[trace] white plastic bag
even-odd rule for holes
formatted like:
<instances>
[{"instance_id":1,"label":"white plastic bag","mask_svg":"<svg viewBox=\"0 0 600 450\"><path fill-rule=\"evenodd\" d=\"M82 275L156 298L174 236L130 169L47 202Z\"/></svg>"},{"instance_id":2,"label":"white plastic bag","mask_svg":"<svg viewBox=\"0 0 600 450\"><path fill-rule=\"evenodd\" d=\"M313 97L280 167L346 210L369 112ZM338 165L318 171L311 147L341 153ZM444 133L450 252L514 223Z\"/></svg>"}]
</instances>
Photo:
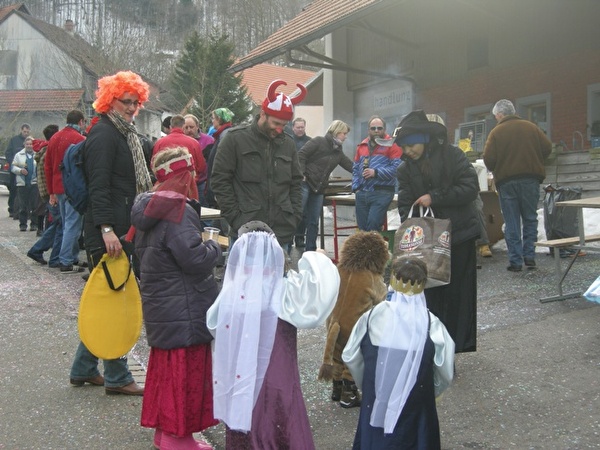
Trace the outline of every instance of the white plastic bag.
<instances>
[{"instance_id":1,"label":"white plastic bag","mask_svg":"<svg viewBox=\"0 0 600 450\"><path fill-rule=\"evenodd\" d=\"M592 302L599 303L600 303L600 275L590 286L587 290L583 295L586 299Z\"/></svg>"}]
</instances>

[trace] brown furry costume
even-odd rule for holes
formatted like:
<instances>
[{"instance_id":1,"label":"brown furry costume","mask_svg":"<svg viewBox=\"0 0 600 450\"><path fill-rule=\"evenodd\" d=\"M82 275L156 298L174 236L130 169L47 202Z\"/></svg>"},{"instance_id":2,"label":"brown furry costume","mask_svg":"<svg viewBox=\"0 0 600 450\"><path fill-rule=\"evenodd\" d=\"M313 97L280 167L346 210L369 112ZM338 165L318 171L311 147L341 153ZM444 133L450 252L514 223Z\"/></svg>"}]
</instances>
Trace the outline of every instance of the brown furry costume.
<instances>
[{"instance_id":1,"label":"brown furry costume","mask_svg":"<svg viewBox=\"0 0 600 450\"><path fill-rule=\"evenodd\" d=\"M362 314L386 298L387 289L383 277L384 271L389 258L388 245L379 233L359 231L347 239L342 248L338 269L340 276L340 288L336 304L327 322L328 331L323 360L318 377L319 380L328 380L353 382L352 376L344 364L341 356L353 327Z\"/></svg>"}]
</instances>

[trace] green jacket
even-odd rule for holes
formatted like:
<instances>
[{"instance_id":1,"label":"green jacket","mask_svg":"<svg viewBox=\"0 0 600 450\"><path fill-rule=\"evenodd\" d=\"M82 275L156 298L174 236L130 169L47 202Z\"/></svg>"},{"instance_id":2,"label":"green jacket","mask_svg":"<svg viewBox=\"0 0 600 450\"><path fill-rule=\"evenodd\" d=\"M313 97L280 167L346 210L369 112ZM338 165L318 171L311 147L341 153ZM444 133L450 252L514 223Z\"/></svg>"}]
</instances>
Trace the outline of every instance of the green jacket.
<instances>
[{"instance_id":1,"label":"green jacket","mask_svg":"<svg viewBox=\"0 0 600 450\"><path fill-rule=\"evenodd\" d=\"M531 178L536 179L541 183L545 177L544 159L548 157L552 149L552 144L546 136L537 125L516 115L509 115L502 118L489 134L485 145L483 157L486 167L493 172L495 183L497 187L508 181L521 178Z\"/></svg>"},{"instance_id":2,"label":"green jacket","mask_svg":"<svg viewBox=\"0 0 600 450\"><path fill-rule=\"evenodd\" d=\"M298 161L296 147L292 138L283 133L272 139L258 129L258 116L250 123L231 128L218 147L211 176L212 187L223 216L231 226L230 236L237 238L238 229L244 224L253 220L259 220L269 225L282 245L291 242L302 215L301 173Z\"/></svg>"}]
</instances>

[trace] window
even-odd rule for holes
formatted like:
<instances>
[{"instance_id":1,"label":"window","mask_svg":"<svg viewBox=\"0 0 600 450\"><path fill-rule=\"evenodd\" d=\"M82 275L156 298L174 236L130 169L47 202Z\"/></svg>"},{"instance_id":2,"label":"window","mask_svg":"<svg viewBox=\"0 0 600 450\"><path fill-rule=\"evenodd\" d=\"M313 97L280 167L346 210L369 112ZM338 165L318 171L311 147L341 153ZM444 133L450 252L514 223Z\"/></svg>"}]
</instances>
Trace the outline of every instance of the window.
<instances>
[{"instance_id":1,"label":"window","mask_svg":"<svg viewBox=\"0 0 600 450\"><path fill-rule=\"evenodd\" d=\"M600 137L600 83L589 85L587 89L587 103L588 107L587 116L587 138L590 139ZM591 146L596 146L599 142L596 138Z\"/></svg>"},{"instance_id":2,"label":"window","mask_svg":"<svg viewBox=\"0 0 600 450\"><path fill-rule=\"evenodd\" d=\"M550 94L541 94L517 99L515 106L517 114L539 126L542 131L551 139L550 119L551 115L551 109Z\"/></svg>"},{"instance_id":3,"label":"window","mask_svg":"<svg viewBox=\"0 0 600 450\"><path fill-rule=\"evenodd\" d=\"M488 66L488 42L487 38L477 38L473 39L469 39L467 43L467 69L470 70Z\"/></svg>"}]
</instances>

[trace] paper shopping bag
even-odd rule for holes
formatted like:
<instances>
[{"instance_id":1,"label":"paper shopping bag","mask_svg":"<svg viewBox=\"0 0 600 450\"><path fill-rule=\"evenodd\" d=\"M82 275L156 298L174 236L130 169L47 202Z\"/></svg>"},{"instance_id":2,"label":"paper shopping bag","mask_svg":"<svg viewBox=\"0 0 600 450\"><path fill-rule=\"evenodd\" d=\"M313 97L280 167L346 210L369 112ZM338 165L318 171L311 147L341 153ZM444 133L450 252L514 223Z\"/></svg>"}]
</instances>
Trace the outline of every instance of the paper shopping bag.
<instances>
[{"instance_id":1,"label":"paper shopping bag","mask_svg":"<svg viewBox=\"0 0 600 450\"><path fill-rule=\"evenodd\" d=\"M424 210L421 205L420 210L421 217L413 217L414 204L408 215L407 220L402 223L395 233L393 256L394 261L404 258L413 257L421 259L426 263L428 271L428 278L425 288L434 287L449 284L451 275L451 223L449 219L438 219L434 217L433 211L429 207Z\"/></svg>"},{"instance_id":2,"label":"paper shopping bag","mask_svg":"<svg viewBox=\"0 0 600 450\"><path fill-rule=\"evenodd\" d=\"M126 355L136 343L140 335L142 323L142 316L141 297L138 285L133 275L130 262L126 254L122 252L120 258L111 258L105 253L99 263L93 270L86 284L81 297L78 320L79 333L82 342L90 352L99 358L106 359L115 359Z\"/></svg>"}]
</instances>

